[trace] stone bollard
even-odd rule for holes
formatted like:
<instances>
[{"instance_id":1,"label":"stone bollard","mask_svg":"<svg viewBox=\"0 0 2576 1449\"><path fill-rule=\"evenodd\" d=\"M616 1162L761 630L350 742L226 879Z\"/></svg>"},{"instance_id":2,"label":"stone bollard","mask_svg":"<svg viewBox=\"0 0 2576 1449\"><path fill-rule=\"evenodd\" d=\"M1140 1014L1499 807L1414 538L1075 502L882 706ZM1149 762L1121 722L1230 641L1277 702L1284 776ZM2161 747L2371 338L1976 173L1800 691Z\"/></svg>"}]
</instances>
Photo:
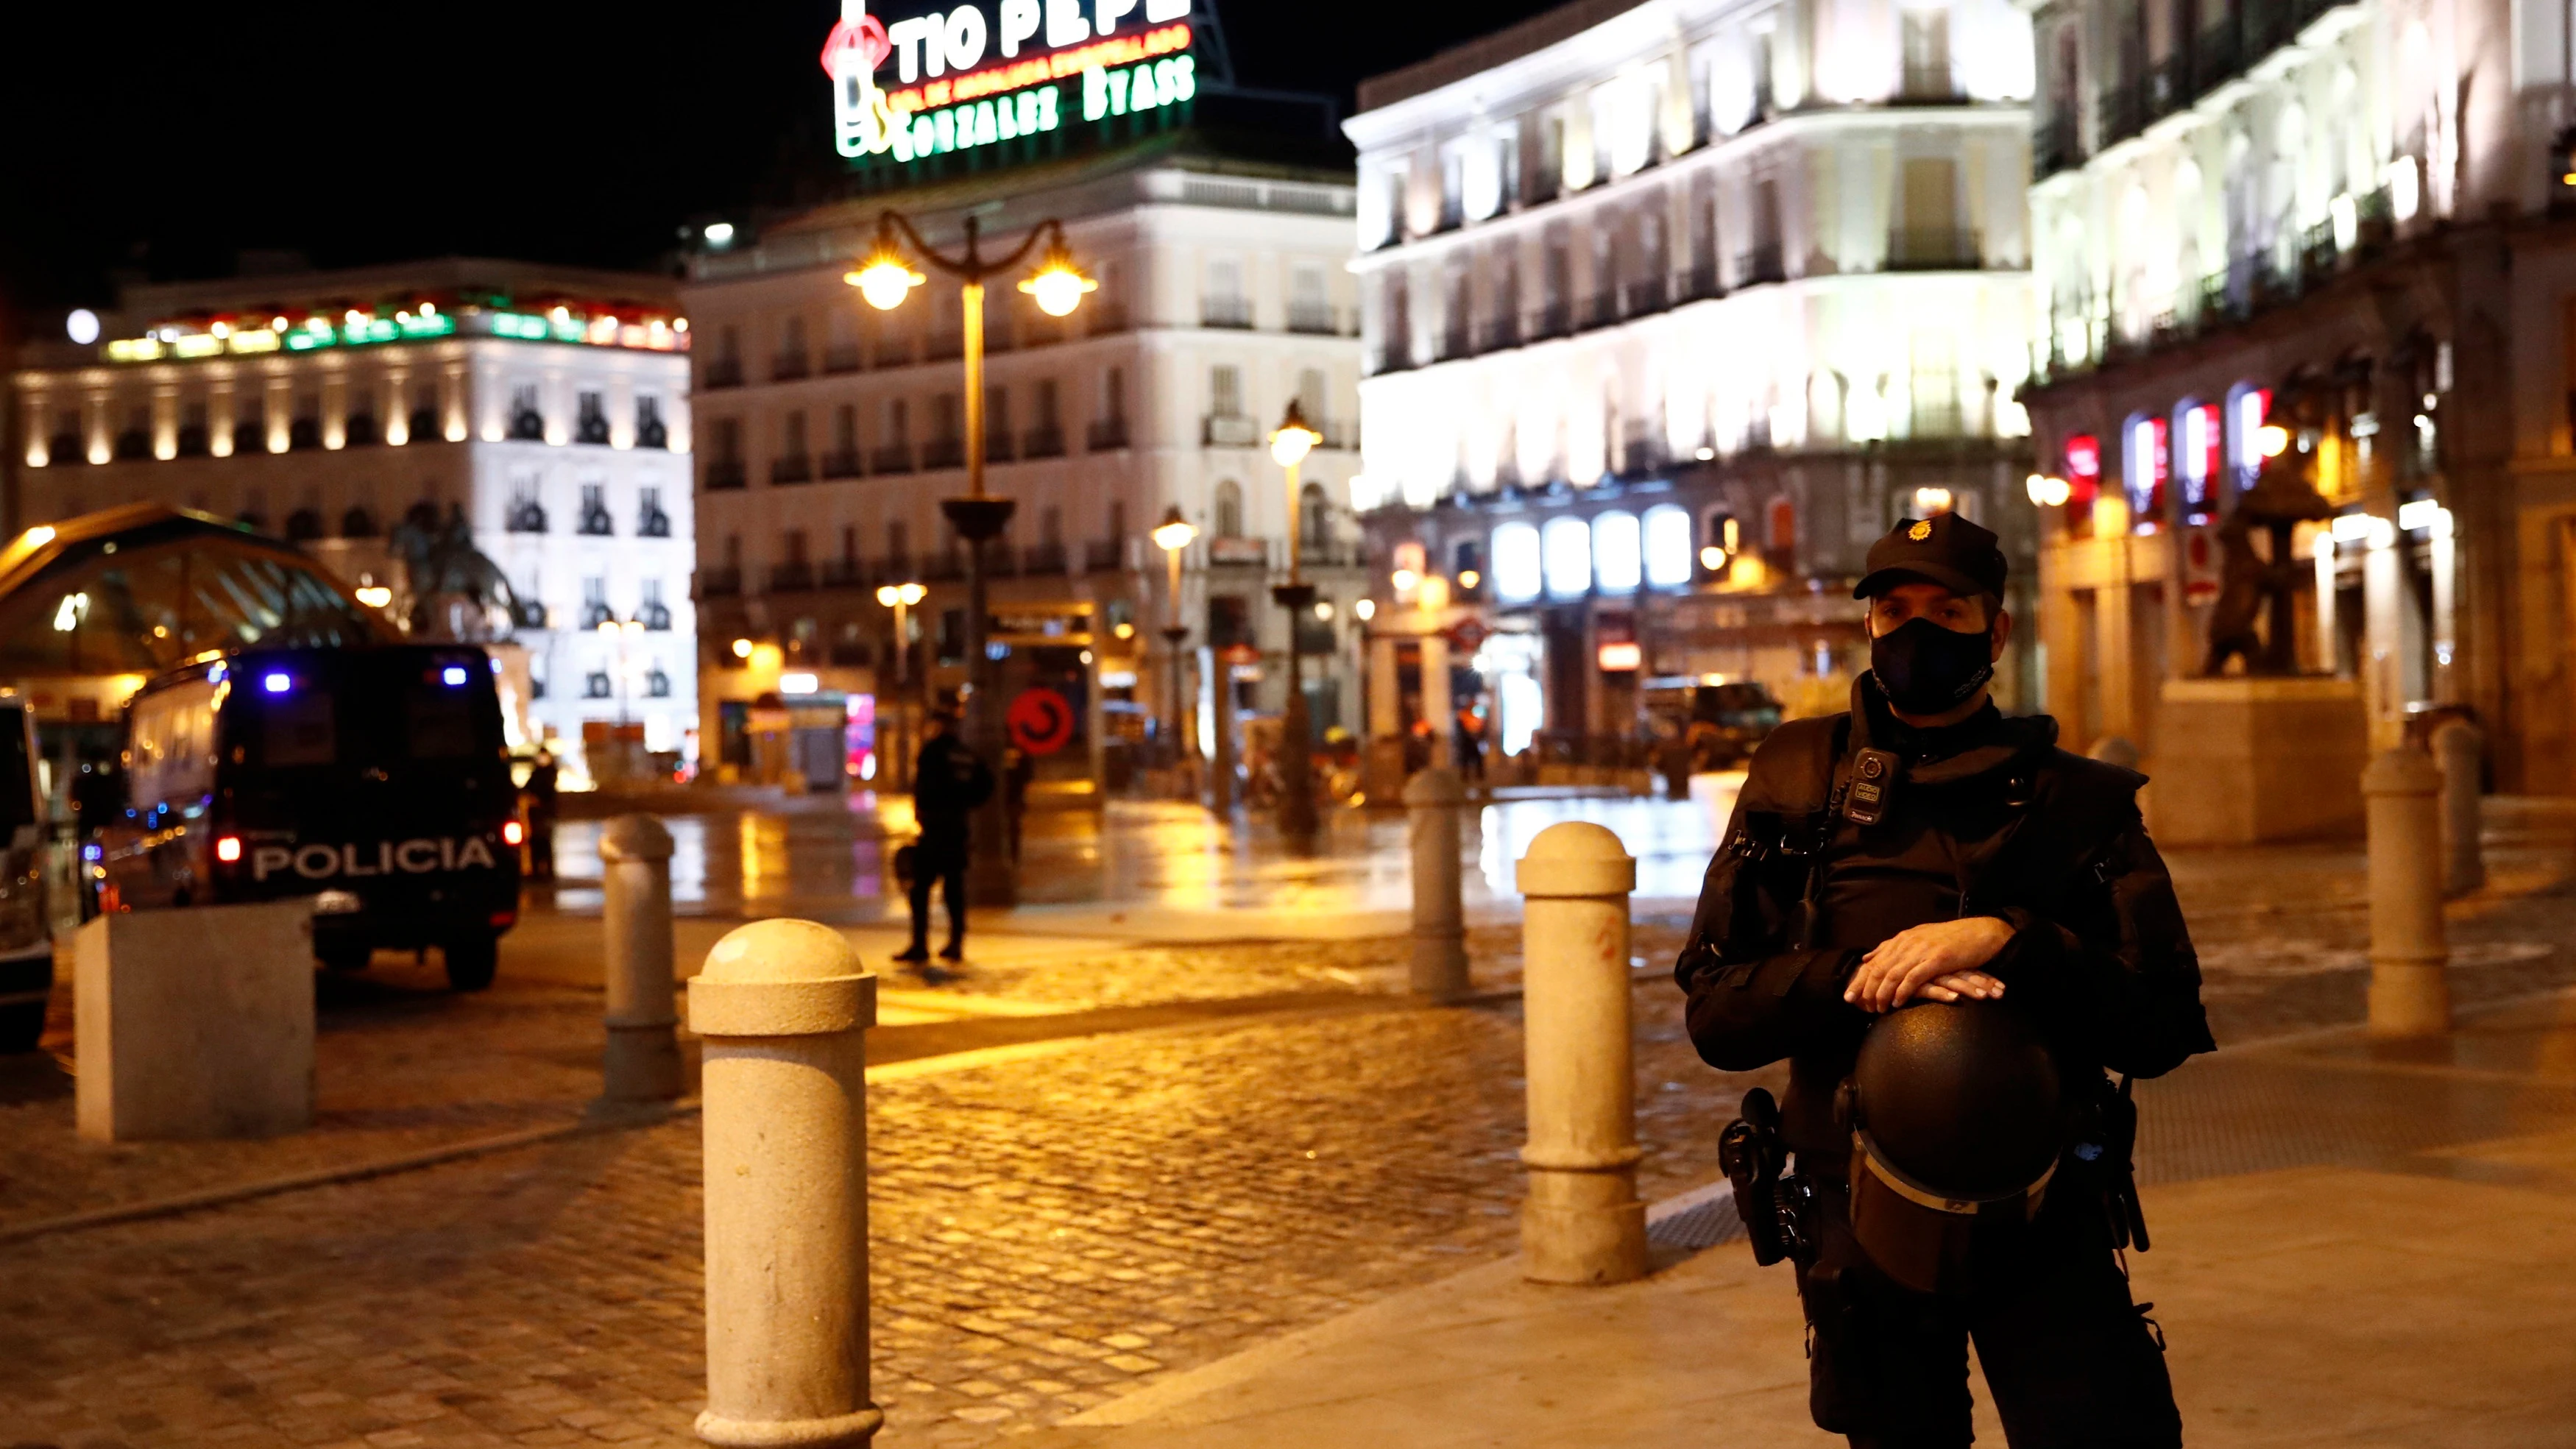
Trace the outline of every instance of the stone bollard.
<instances>
[{"instance_id":1,"label":"stone bollard","mask_svg":"<svg viewBox=\"0 0 2576 1449\"><path fill-rule=\"evenodd\" d=\"M617 818L603 830L599 845L605 876L604 916L607 1038L602 1099L604 1103L668 1102L683 1093L685 1072L675 1036L674 949L669 867L674 845L668 830L650 815L634 814Z\"/></svg>"},{"instance_id":2,"label":"stone bollard","mask_svg":"<svg viewBox=\"0 0 2576 1449\"><path fill-rule=\"evenodd\" d=\"M876 979L841 935L813 922L773 918L744 925L718 941L689 990L690 1025L705 1039L702 1077L708 1406L695 1423L700 1440L719 1446L857 1446L869 1443L884 1419L870 1397L863 1032L875 1021Z\"/></svg>"},{"instance_id":3,"label":"stone bollard","mask_svg":"<svg viewBox=\"0 0 2576 1449\"><path fill-rule=\"evenodd\" d=\"M2445 896L2458 897L2480 890L2486 882L2481 839L2481 778L2483 735L2475 726L2455 718L2439 726L2432 734L2432 750L2443 776L2442 821Z\"/></svg>"},{"instance_id":4,"label":"stone bollard","mask_svg":"<svg viewBox=\"0 0 2576 1449\"><path fill-rule=\"evenodd\" d=\"M1629 896L1635 885L1635 863L1612 832L1591 822L1565 822L1540 832L1517 867L1517 885L1524 898L1524 1011L1529 1141L1522 1154L1530 1181L1522 1218L1523 1276L1542 1283L1607 1284L1637 1279L1647 1270L1644 1207L1636 1192L1635 1169L1643 1153L1636 1140L1629 963Z\"/></svg>"},{"instance_id":5,"label":"stone bollard","mask_svg":"<svg viewBox=\"0 0 2576 1449\"><path fill-rule=\"evenodd\" d=\"M2381 753L2364 772L2361 783L2368 811L2368 876L2372 971L2368 994L2368 1027L2374 1037L2436 1036L2450 1029L2450 1010L2441 887L2438 798L2442 774L2423 751L2399 749Z\"/></svg>"},{"instance_id":6,"label":"stone bollard","mask_svg":"<svg viewBox=\"0 0 2576 1449\"><path fill-rule=\"evenodd\" d=\"M1408 811L1412 893L1412 958L1410 983L1412 991L1438 1001L1456 1001L1469 991L1468 961L1463 942L1460 812L1466 795L1455 771L1435 767L1421 772L1404 786L1403 799Z\"/></svg>"}]
</instances>

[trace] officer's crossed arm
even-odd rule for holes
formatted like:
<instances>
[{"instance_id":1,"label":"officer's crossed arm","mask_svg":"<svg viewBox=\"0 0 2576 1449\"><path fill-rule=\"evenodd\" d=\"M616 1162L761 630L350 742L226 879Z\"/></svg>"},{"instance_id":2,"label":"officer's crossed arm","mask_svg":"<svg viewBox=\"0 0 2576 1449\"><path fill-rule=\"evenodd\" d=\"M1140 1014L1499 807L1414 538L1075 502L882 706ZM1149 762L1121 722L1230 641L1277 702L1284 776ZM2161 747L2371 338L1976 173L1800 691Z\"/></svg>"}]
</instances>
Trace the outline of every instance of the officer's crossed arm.
<instances>
[{"instance_id":1,"label":"officer's crossed arm","mask_svg":"<svg viewBox=\"0 0 2576 1449\"><path fill-rule=\"evenodd\" d=\"M1887 1012L1919 996L1937 1002L2001 998L2004 983L1982 970L2012 941L2016 927L1995 916L1974 916L1912 927L1886 940L1865 955L1842 994L1844 1001L1875 1013Z\"/></svg>"},{"instance_id":2,"label":"officer's crossed arm","mask_svg":"<svg viewBox=\"0 0 2576 1449\"><path fill-rule=\"evenodd\" d=\"M1853 950L1796 946L1794 926L1802 866L1758 859L1731 846L1712 859L1690 936L1676 964L1675 979L1687 995L1686 1021L1693 1043L1705 1061L1721 1070L1755 1070L1853 1030L1859 1018L1841 995L1861 954ZM1743 837L1731 828L1730 842Z\"/></svg>"}]
</instances>

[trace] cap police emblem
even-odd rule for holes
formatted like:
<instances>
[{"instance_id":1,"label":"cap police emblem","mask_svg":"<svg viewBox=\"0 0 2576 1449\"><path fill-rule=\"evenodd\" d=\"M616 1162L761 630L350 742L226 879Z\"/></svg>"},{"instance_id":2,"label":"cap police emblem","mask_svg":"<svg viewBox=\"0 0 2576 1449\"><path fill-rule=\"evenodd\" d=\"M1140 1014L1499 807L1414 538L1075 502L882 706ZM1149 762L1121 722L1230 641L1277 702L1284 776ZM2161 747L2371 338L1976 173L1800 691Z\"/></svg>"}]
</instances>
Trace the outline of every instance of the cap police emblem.
<instances>
[{"instance_id":1,"label":"cap police emblem","mask_svg":"<svg viewBox=\"0 0 2576 1449\"><path fill-rule=\"evenodd\" d=\"M1928 539L1933 527L1929 520L1917 521L1908 532L1908 537L1914 541L1920 542Z\"/></svg>"}]
</instances>

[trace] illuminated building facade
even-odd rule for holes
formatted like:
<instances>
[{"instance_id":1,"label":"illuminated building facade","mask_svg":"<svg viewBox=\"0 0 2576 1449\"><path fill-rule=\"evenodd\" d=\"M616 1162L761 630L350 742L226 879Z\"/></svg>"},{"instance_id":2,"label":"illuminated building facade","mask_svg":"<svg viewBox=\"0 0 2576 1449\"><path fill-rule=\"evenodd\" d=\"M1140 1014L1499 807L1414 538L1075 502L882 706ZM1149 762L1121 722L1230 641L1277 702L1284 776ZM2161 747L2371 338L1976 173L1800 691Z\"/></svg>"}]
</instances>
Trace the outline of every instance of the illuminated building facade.
<instances>
[{"instance_id":1,"label":"illuminated building facade","mask_svg":"<svg viewBox=\"0 0 2576 1449\"><path fill-rule=\"evenodd\" d=\"M1868 544L1899 518L1950 507L1997 530L2017 557L2030 545L2023 383L2031 321L2025 217L2031 53L2026 16L2003 0L1889 6L1855 0L1583 0L1363 86L1348 132L1360 149L1358 272L1368 375L1362 384L1363 506L1389 561L1451 601L1438 618L1396 577L1381 609L1380 674L1378 739L1440 714L1446 671L1417 664L1417 639L1447 618L1474 619L1474 672L1454 685L1486 692L1505 749L1619 754L1683 684L1754 679L1800 708L1833 708L1866 653L1849 587ZM2025 675L2017 658L2003 676L2011 700Z\"/></svg>"},{"instance_id":2,"label":"illuminated building facade","mask_svg":"<svg viewBox=\"0 0 2576 1449\"><path fill-rule=\"evenodd\" d=\"M386 267L128 288L94 343L29 346L14 381L23 451L15 525L22 528L143 501L211 513L296 542L363 589L402 584L388 542L404 521L436 532L461 515L477 550L500 567L520 605L516 619L466 620L463 632L502 634L525 651L529 725L560 737L578 781L586 722L640 723L648 749L686 752L695 723L695 620L688 585L694 554L690 481L689 333L667 279L464 258Z\"/></svg>"},{"instance_id":3,"label":"illuminated building facade","mask_svg":"<svg viewBox=\"0 0 2576 1449\"><path fill-rule=\"evenodd\" d=\"M1189 6L1152 0L1142 4L1062 4L1036 32L1019 28L1036 6L960 7L931 18L950 49L932 70L929 32L904 19L871 44L873 17L846 18L824 53L855 197L702 245L686 285L699 377L700 594L707 648L702 727L736 766L757 772L756 717L784 696L913 697L964 681L964 554L939 505L968 491L959 286L937 272L894 310L875 311L847 281L891 207L952 255L972 214L990 258L1051 217L1062 221L1074 261L1100 284L1066 318L1045 315L1014 285L1037 261L990 283L984 327L987 490L1017 507L987 560L1003 690L1040 678L1072 692L1092 741L1135 739L1171 712L1167 557L1148 537L1172 507L1193 526L1176 616L1189 633L1179 681L1201 750L1214 748L1213 676L1229 677L1241 711L1279 711L1288 629L1267 591L1285 578L1288 529L1301 529L1304 564L1341 621L1362 589L1351 509L1360 344L1347 261L1355 201L1347 169L1300 158L1325 149L1320 111L1293 116L1314 138L1301 148L1265 147L1210 123L1212 82L1189 47ZM1353 672L1320 619L1307 632L1309 702L1316 729L1356 724ZM1321 435L1293 513L1267 439L1293 399ZM893 614L877 591L911 582L927 591L906 613L919 637L897 690ZM848 89L858 73L883 82L884 117ZM915 138L867 152L864 135Z\"/></svg>"},{"instance_id":4,"label":"illuminated building facade","mask_svg":"<svg viewBox=\"0 0 2576 1449\"><path fill-rule=\"evenodd\" d=\"M2043 478L2046 698L2075 738L2128 737L2168 779L2206 777L2217 710L2301 719L2293 728L2344 823L2358 822L2358 760L2405 738L2409 720L2433 708L2471 710L2486 731L2498 789L2576 790L2569 645L2576 601L2562 582L2576 532L2576 460L2570 453L2571 284L2566 8L2495 0L2181 4L2065 0L2034 9L2041 92L2032 211L2042 312L2032 338L2041 379L2029 396ZM2251 486L2274 472L2313 486L2328 513L2295 529L2296 614L2281 650L2305 678L2244 683L2233 660L2211 679L2208 637L2223 588L2224 534ZM2214 808L2160 786L2158 832L2174 839L2240 839L2283 833L2299 821Z\"/></svg>"}]
</instances>

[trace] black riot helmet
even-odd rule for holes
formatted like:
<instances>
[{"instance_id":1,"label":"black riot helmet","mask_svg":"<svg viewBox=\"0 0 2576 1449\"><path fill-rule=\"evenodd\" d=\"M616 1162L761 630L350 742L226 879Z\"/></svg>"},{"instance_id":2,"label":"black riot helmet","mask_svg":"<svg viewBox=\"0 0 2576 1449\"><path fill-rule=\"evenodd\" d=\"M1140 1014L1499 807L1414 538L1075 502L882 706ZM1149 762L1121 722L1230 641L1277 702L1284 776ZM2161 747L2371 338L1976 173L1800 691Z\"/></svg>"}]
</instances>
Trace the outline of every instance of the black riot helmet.
<instances>
[{"instance_id":1,"label":"black riot helmet","mask_svg":"<svg viewBox=\"0 0 2576 1449\"><path fill-rule=\"evenodd\" d=\"M1852 1225L1859 1244L1890 1279L1919 1292L1963 1289L1968 1247L1981 1222L2025 1223L2036 1214L2059 1158L2072 1139L2073 1119L2057 1065L2036 1023L2019 1007L2001 1002L1936 1003L1925 1000L1880 1017L1865 1038L1846 1089L1844 1109L1855 1140L1850 1172Z\"/></svg>"}]
</instances>

